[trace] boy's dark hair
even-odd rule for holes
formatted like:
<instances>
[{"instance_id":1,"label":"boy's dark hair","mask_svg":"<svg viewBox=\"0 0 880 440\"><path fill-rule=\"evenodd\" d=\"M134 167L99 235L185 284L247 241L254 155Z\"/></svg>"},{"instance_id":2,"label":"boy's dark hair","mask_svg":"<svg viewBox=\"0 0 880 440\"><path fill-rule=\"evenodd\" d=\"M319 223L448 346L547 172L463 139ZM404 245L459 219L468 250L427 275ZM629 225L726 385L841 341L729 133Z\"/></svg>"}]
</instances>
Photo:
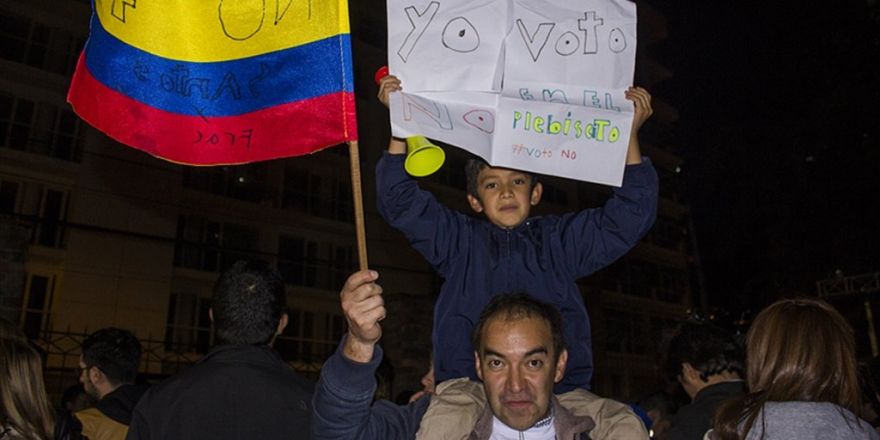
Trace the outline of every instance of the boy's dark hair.
<instances>
[{"instance_id":1,"label":"boy's dark hair","mask_svg":"<svg viewBox=\"0 0 880 440\"><path fill-rule=\"evenodd\" d=\"M221 275L214 287L212 302L213 322L219 342L237 345L257 345L269 343L274 335L286 307L286 293L283 279L278 271L269 267L266 263L258 261L238 261Z\"/></svg>"},{"instance_id":2,"label":"boy's dark hair","mask_svg":"<svg viewBox=\"0 0 880 440\"><path fill-rule=\"evenodd\" d=\"M128 383L133 383L136 377L141 354L141 345L133 333L127 330L116 328L106 328L95 331L82 342L82 356L84 364L89 367L97 367L102 371L112 385Z\"/></svg>"},{"instance_id":3,"label":"boy's dark hair","mask_svg":"<svg viewBox=\"0 0 880 440\"><path fill-rule=\"evenodd\" d=\"M744 371L744 350L731 333L711 324L692 322L688 321L682 324L677 333L669 342L666 354L665 369L670 380L675 380L682 373L682 363L688 363L695 369L700 372L700 377L703 381L707 381L709 376L726 372L734 372L743 375Z\"/></svg>"},{"instance_id":4,"label":"boy's dark hair","mask_svg":"<svg viewBox=\"0 0 880 440\"><path fill-rule=\"evenodd\" d=\"M479 200L479 196L477 190L479 182L478 181L479 172L490 166L486 161L479 157L469 158L465 165L465 174L467 185L467 194L470 195ZM530 176L530 190L532 190L538 182L538 178L536 174L525 172L526 174Z\"/></svg>"},{"instance_id":5,"label":"boy's dark hair","mask_svg":"<svg viewBox=\"0 0 880 440\"><path fill-rule=\"evenodd\" d=\"M485 327L490 320L498 318L510 321L528 318L537 318L545 321L549 326L553 341L554 361L556 361L566 347L563 330L562 317L557 308L550 304L535 299L524 293L499 295L492 298L482 311L479 318L472 331L471 340L474 349L479 352L481 348L482 334Z\"/></svg>"}]
</instances>

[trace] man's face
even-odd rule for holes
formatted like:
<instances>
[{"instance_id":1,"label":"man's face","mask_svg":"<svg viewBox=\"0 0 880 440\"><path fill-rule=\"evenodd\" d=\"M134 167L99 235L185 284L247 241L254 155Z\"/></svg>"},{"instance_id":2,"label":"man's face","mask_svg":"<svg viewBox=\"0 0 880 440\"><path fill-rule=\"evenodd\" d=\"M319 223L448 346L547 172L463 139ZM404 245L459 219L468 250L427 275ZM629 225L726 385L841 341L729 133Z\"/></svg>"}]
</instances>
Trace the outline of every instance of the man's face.
<instances>
[{"instance_id":1,"label":"man's face","mask_svg":"<svg viewBox=\"0 0 880 440\"><path fill-rule=\"evenodd\" d=\"M484 212L490 222L502 228L512 228L518 226L528 217L531 207L540 201L542 190L540 182L532 188L530 175L524 172L502 168L485 167L479 173L477 180L477 189L478 199L468 194L469 205L477 212Z\"/></svg>"},{"instance_id":2,"label":"man's face","mask_svg":"<svg viewBox=\"0 0 880 440\"><path fill-rule=\"evenodd\" d=\"M567 351L560 353L559 359L554 362L553 341L549 324L540 318L526 318L507 320L503 317L497 317L487 322L484 328L478 353L476 353L476 372L483 382L490 406L495 416L509 427L519 430L529 429L549 414L553 385L562 379L567 361Z\"/></svg>"},{"instance_id":3,"label":"man's face","mask_svg":"<svg viewBox=\"0 0 880 440\"><path fill-rule=\"evenodd\" d=\"M95 400L100 400L100 395L90 377L91 369L96 367L87 366L83 359L80 355L79 361L79 365L80 373L79 380L82 384L86 393L90 397Z\"/></svg>"}]
</instances>

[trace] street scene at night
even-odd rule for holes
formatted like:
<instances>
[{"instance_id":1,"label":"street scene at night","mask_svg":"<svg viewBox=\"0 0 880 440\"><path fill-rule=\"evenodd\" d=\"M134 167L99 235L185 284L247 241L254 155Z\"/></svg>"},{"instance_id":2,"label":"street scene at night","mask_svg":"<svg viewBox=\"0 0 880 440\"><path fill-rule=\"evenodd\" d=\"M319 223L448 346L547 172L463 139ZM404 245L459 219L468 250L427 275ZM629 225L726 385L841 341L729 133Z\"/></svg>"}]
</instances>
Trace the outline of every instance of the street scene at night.
<instances>
[{"instance_id":1,"label":"street scene at night","mask_svg":"<svg viewBox=\"0 0 880 440\"><path fill-rule=\"evenodd\" d=\"M0 0L0 439L582 439L880 439L880 100L880 2L847 0L822 5L789 1L764 4L645 0L389 0L376 2L335 0Z\"/></svg>"}]
</instances>

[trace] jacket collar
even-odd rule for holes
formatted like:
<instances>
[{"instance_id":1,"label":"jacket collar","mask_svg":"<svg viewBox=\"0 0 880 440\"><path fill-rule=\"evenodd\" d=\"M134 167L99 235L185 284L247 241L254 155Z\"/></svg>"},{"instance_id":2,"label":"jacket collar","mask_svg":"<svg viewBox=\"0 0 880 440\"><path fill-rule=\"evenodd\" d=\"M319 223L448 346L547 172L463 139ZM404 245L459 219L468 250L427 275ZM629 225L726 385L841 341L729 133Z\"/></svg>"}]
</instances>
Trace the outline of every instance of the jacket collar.
<instances>
[{"instance_id":1,"label":"jacket collar","mask_svg":"<svg viewBox=\"0 0 880 440\"><path fill-rule=\"evenodd\" d=\"M564 440L575 439L578 434L591 431L595 427L595 423L591 417L587 416L576 416L559 403L555 395L550 397L554 415L554 421L556 432L556 438ZM482 440L491 438L493 415L490 404L486 404L474 427L474 429L469 437L470 440Z\"/></svg>"}]
</instances>

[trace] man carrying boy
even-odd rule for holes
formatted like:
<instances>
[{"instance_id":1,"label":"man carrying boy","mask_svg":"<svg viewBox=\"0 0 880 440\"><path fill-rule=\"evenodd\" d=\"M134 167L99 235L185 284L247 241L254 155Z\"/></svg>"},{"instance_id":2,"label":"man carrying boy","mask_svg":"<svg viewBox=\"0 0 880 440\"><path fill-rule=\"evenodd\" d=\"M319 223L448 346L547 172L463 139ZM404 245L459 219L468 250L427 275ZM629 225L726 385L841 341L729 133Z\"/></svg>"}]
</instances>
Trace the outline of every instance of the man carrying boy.
<instances>
[{"instance_id":1,"label":"man carrying boy","mask_svg":"<svg viewBox=\"0 0 880 440\"><path fill-rule=\"evenodd\" d=\"M475 384L477 405L467 405L456 412L440 417L453 428L442 435L437 432L425 433L424 428L439 423L428 409L439 396L429 394L407 405L395 405L387 401L373 399L376 386L375 372L382 359L382 350L379 343L382 333L381 322L386 316L381 286L377 284L378 272L361 270L348 278L340 294L341 306L349 327L336 352L324 363L314 397L312 435L314 439L388 440L435 439L502 439L515 438L581 440L630 440L647 439L648 435L641 422L628 407L618 402L591 396L590 404L573 409L552 393L553 384L563 378L567 355L562 319L555 307L524 294L495 296L480 313L471 336L472 358L483 384Z\"/></svg>"},{"instance_id":2,"label":"man carrying boy","mask_svg":"<svg viewBox=\"0 0 880 440\"><path fill-rule=\"evenodd\" d=\"M405 174L404 165L406 146L402 139L392 138L387 151L377 164L377 196L379 213L394 227L399 229L445 280L434 309L433 347L436 382L462 377L477 379L469 335L482 309L493 296L517 291L554 293L538 299L555 305L563 314L569 359L565 377L554 389L558 393L589 387L593 368L589 319L576 281L608 265L629 251L650 229L656 217L658 178L649 160L641 157L637 132L652 112L649 93L635 86L626 92L626 97L635 103L632 133L629 141L623 183L603 207L564 215L529 218L530 209L541 201L542 187L530 173L510 169L491 167L481 160L472 160L467 164L468 202L474 211L485 214L488 222L449 210ZM390 92L401 90L400 80L393 76L387 76L380 81L379 99L387 106Z\"/></svg>"}]
</instances>

